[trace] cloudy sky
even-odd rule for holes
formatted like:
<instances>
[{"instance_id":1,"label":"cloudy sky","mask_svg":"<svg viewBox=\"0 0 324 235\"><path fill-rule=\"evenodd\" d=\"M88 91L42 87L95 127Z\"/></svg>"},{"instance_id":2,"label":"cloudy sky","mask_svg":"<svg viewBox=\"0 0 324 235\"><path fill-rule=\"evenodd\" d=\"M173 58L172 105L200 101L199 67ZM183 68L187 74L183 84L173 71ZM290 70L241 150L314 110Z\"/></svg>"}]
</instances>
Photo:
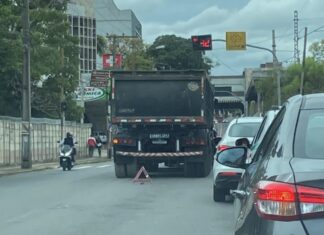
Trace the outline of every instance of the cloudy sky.
<instances>
[{"instance_id":1,"label":"cloudy sky","mask_svg":"<svg viewBox=\"0 0 324 235\"><path fill-rule=\"evenodd\" d=\"M238 31L246 32L247 43L261 47L272 48L272 31L274 28L276 34L277 54L278 59L286 66L293 61L294 51L294 11L298 10L299 26L299 43L300 57L302 55L304 28L308 26L308 46L313 42L317 40L324 39L324 0L197 0L114 0L119 9L132 9L142 24L143 32L143 38L146 43L152 43L157 36L167 34L174 34L181 37L190 38L191 35L205 34L212 34L213 39L225 39L225 33ZM244 68L250 68L259 67L260 63L272 62L272 56L270 52L249 48L245 51L226 51L224 42L214 42L212 51L206 52L206 55L219 64L212 71L212 75L237 75L242 74Z\"/></svg>"}]
</instances>

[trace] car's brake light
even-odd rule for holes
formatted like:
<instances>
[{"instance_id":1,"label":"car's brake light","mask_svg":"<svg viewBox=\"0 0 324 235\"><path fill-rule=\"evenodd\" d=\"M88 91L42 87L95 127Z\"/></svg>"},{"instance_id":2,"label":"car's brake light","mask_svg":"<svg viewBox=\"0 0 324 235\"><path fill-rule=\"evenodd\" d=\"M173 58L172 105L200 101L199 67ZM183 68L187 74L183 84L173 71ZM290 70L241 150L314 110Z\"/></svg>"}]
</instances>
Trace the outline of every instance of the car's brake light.
<instances>
[{"instance_id":1,"label":"car's brake light","mask_svg":"<svg viewBox=\"0 0 324 235\"><path fill-rule=\"evenodd\" d=\"M287 221L299 219L299 217L307 218L310 217L322 216L324 212L324 190L316 188L302 186L285 183L268 181L261 181L257 186L255 193L255 204L258 215L266 219L274 220Z\"/></svg>"},{"instance_id":2,"label":"car's brake light","mask_svg":"<svg viewBox=\"0 0 324 235\"><path fill-rule=\"evenodd\" d=\"M217 148L218 151L221 151L226 149L230 147L226 145L218 145Z\"/></svg>"}]
</instances>

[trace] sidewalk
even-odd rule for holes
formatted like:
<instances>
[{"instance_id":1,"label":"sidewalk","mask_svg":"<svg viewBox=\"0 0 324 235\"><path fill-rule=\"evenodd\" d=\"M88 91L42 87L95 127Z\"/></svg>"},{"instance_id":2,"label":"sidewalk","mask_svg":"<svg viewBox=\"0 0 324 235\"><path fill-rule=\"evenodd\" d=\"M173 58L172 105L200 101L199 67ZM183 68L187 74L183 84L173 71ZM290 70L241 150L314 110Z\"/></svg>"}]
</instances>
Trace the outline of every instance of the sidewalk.
<instances>
[{"instance_id":1,"label":"sidewalk","mask_svg":"<svg viewBox=\"0 0 324 235\"><path fill-rule=\"evenodd\" d=\"M28 169L21 169L21 166L0 167L0 177L5 175L9 175L21 173L50 169L54 169L59 167L59 163L58 161L56 162L40 163L36 163L32 165L32 168ZM88 158L76 159L76 166L78 165L95 163L106 162L111 162L111 159L109 159L105 156L99 157L95 156L91 158Z\"/></svg>"}]
</instances>

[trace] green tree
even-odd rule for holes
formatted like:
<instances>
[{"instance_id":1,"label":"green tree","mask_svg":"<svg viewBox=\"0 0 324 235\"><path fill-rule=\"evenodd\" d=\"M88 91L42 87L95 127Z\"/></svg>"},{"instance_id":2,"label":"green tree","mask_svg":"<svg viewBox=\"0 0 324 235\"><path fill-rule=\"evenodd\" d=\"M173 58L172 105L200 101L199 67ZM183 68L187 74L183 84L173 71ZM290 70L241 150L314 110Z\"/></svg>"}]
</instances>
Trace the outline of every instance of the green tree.
<instances>
[{"instance_id":1,"label":"green tree","mask_svg":"<svg viewBox=\"0 0 324 235\"><path fill-rule=\"evenodd\" d=\"M312 56L316 61L323 60L324 58L324 40L321 40L321 41L313 43L310 47L309 50L311 52Z\"/></svg>"},{"instance_id":2,"label":"green tree","mask_svg":"<svg viewBox=\"0 0 324 235\"><path fill-rule=\"evenodd\" d=\"M67 0L30 0L30 33L31 55L31 72L32 92L32 116L59 117L60 113L60 103L63 98L68 102L67 116L73 119L79 119L81 110L75 107L76 103L72 101L73 94L78 84L78 68L79 58L78 39L70 35L68 18L66 14ZM2 110L2 114L19 116L20 113L21 101L22 65L23 55L21 18L22 6L22 0L4 0L0 6L0 12L5 14L0 14L0 23L4 22L5 24L1 24L0 33L8 42L0 47L1 58L8 58L15 63L9 64L8 62L0 61L1 68L5 68L1 75L1 82L9 86L9 92L3 96L0 96L0 102L7 104L15 104L15 109ZM35 86L44 76L46 78L41 89ZM9 42L9 37L15 38ZM7 51L1 48L8 48ZM73 113L68 112L73 109Z\"/></svg>"},{"instance_id":3,"label":"green tree","mask_svg":"<svg viewBox=\"0 0 324 235\"><path fill-rule=\"evenodd\" d=\"M187 69L201 69L210 70L212 66L212 62L210 58L204 58L201 52L193 50L192 45L191 39L187 39L173 35L162 35L155 39L155 40L148 50L148 54L153 57L155 65L166 65L173 69L180 69L178 70Z\"/></svg>"},{"instance_id":4,"label":"green tree","mask_svg":"<svg viewBox=\"0 0 324 235\"><path fill-rule=\"evenodd\" d=\"M123 47L124 53L123 51L124 58L123 65L123 69L128 70L152 70L153 66L153 59L146 53L147 49L147 46L143 43L142 39L135 38L131 39L127 39L123 45Z\"/></svg>"},{"instance_id":5,"label":"green tree","mask_svg":"<svg viewBox=\"0 0 324 235\"><path fill-rule=\"evenodd\" d=\"M101 56L105 53L107 52L108 48L108 43L107 39L103 36L99 35L97 35L97 53Z\"/></svg>"},{"instance_id":6,"label":"green tree","mask_svg":"<svg viewBox=\"0 0 324 235\"><path fill-rule=\"evenodd\" d=\"M122 65L120 69L129 70L151 70L153 67L153 60L147 53L147 45L144 44L142 39L138 38L120 37L121 36L110 35L107 41L107 45L105 48L106 52L111 54L115 53L116 54L121 54L123 58Z\"/></svg>"}]
</instances>

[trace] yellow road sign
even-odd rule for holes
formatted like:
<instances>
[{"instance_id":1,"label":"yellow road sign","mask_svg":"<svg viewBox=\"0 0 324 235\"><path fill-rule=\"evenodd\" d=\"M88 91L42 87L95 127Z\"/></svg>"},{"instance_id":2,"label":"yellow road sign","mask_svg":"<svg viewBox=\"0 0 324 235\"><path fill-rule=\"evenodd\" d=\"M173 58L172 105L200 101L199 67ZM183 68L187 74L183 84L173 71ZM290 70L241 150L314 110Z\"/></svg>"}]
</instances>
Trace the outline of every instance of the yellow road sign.
<instances>
[{"instance_id":1,"label":"yellow road sign","mask_svg":"<svg viewBox=\"0 0 324 235\"><path fill-rule=\"evenodd\" d=\"M244 32L226 32L226 50L246 50L246 33Z\"/></svg>"}]
</instances>

